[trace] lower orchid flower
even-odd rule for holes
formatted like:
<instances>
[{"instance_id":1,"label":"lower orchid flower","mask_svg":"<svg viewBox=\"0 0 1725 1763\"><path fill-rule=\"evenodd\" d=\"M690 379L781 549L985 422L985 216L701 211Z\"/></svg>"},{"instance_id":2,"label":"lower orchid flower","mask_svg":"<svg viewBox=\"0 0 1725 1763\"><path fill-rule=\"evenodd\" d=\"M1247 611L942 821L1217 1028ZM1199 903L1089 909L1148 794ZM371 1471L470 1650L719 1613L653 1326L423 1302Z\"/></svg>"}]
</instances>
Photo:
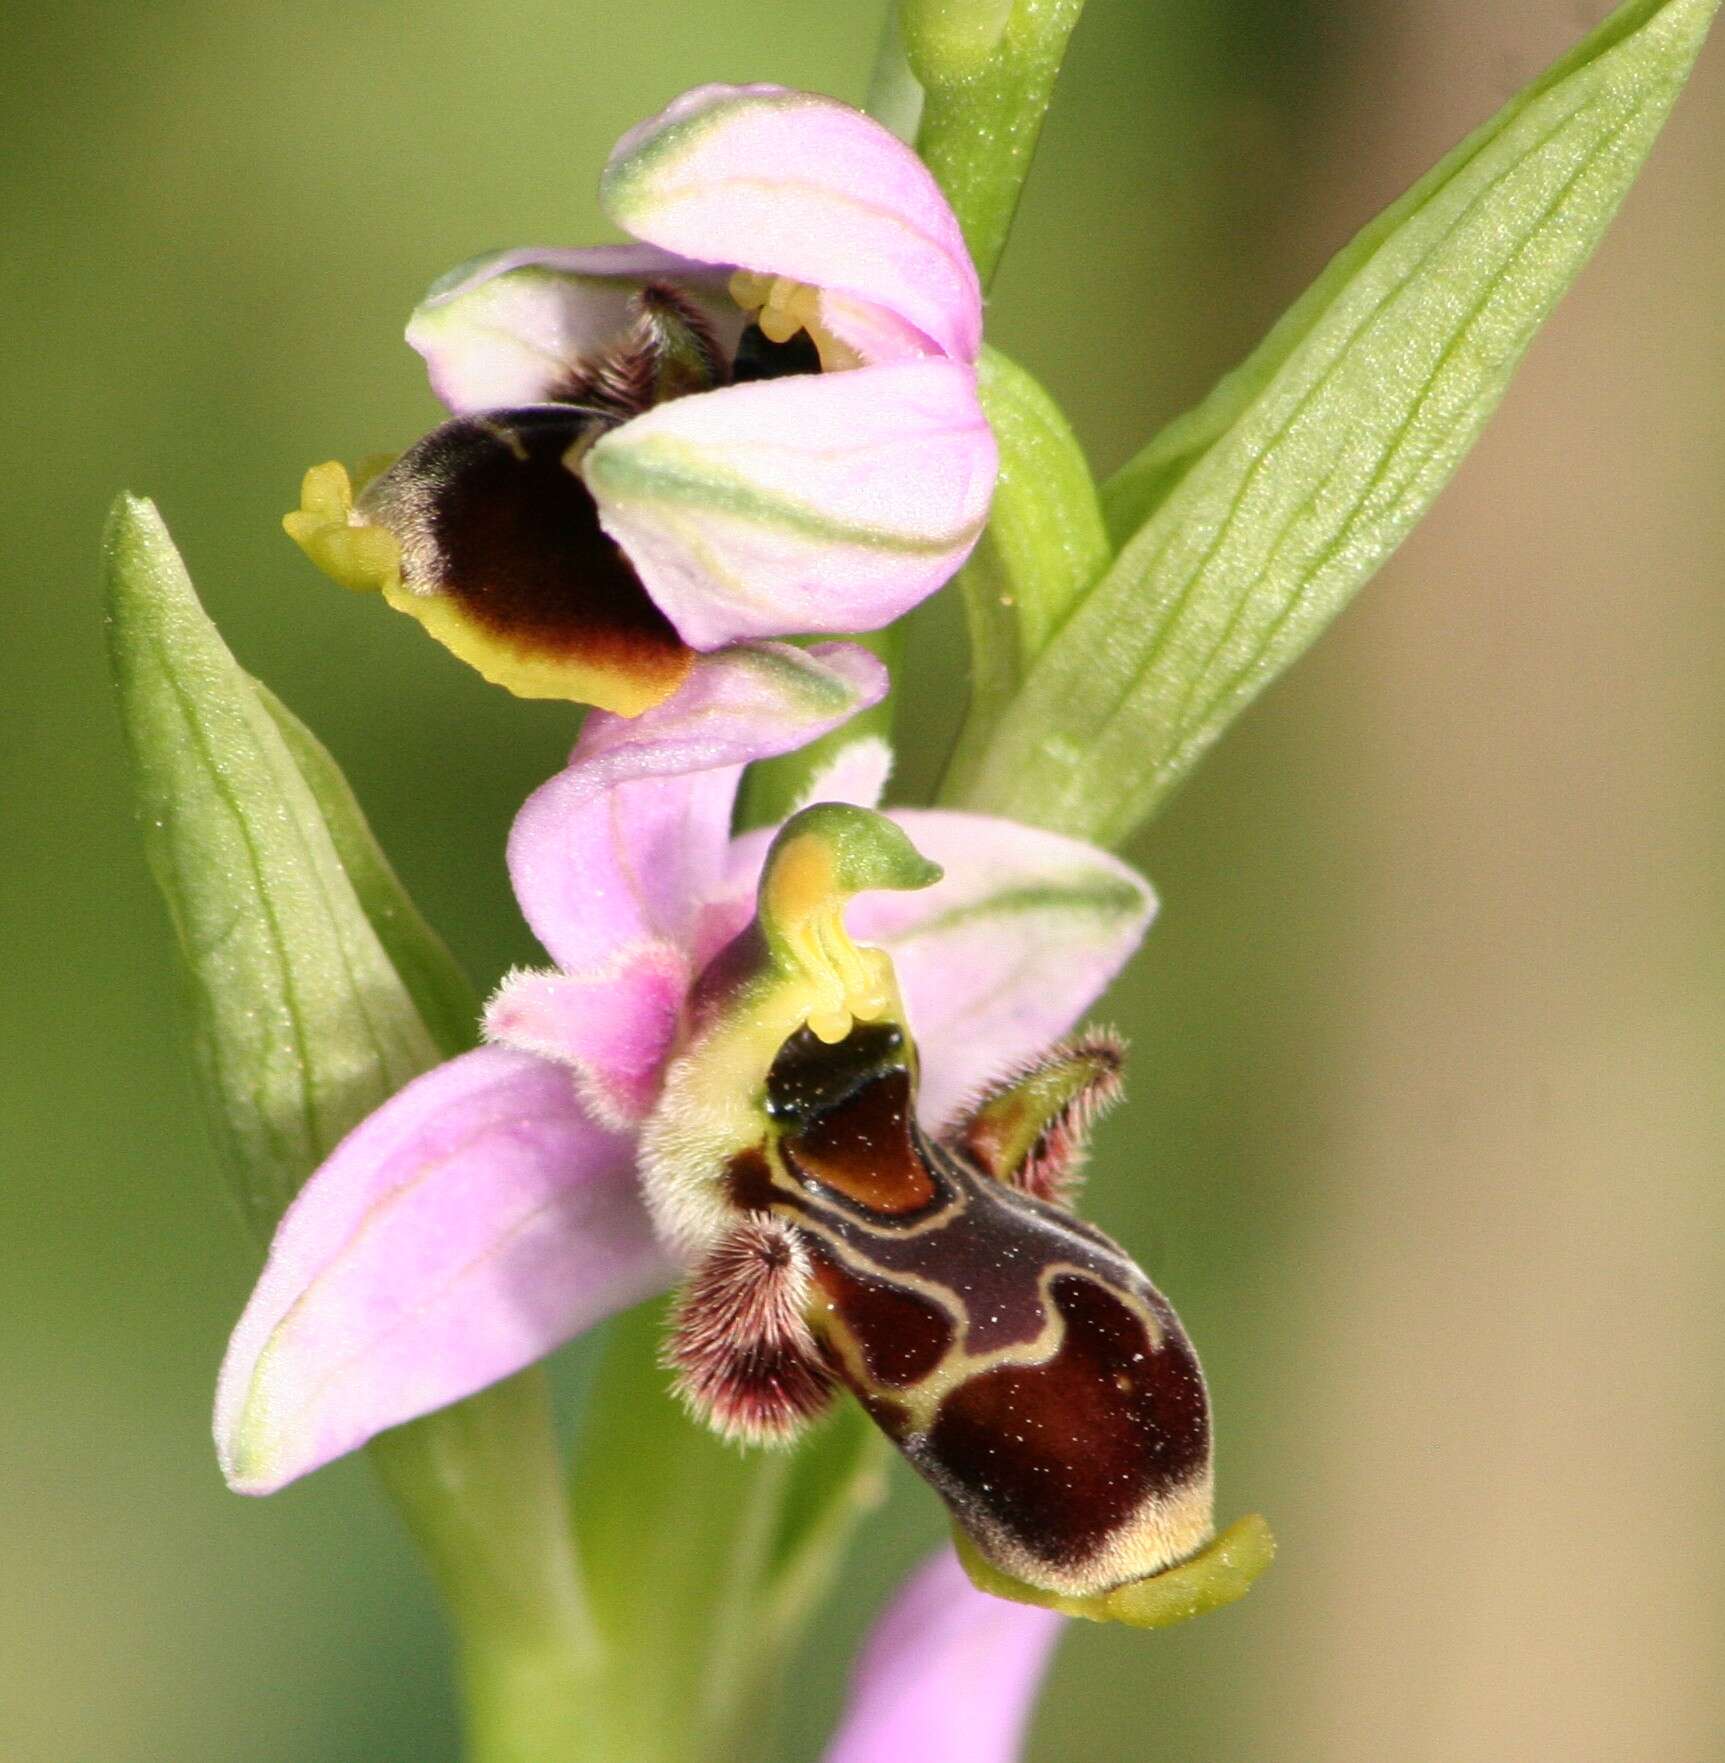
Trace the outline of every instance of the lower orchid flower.
<instances>
[{"instance_id":1,"label":"lower orchid flower","mask_svg":"<svg viewBox=\"0 0 1725 1763\"><path fill-rule=\"evenodd\" d=\"M522 696L570 698L629 715L667 698L706 653L743 639L880 628L942 585L970 553L985 519L996 471L995 445L977 397L982 296L958 223L923 162L881 125L840 102L770 86L705 86L689 93L620 140L600 183L606 211L638 244L497 253L462 266L434 286L407 329L453 417L357 487L338 463L313 468L286 529L322 569L348 586L379 591L463 659Z\"/></svg>"},{"instance_id":2,"label":"lower orchid flower","mask_svg":"<svg viewBox=\"0 0 1725 1763\"><path fill-rule=\"evenodd\" d=\"M347 1137L290 1208L227 1356L215 1419L224 1472L238 1490L266 1493L396 1425L502 1378L627 1304L682 1281L667 1357L688 1405L723 1433L753 1442L787 1440L847 1387L944 1499L968 1545L1012 1585L1073 1610L1186 1559L1210 1537L1210 1429L1202 1375L1174 1313L1123 1251L1069 1209L1086 1120L1116 1087L1120 1047L1104 1034L1056 1044L1138 944L1154 908L1147 886L1119 860L1072 839L969 813L873 810L888 764L880 742L853 743L813 785L818 801L775 831L729 835L741 766L835 725L881 687L867 656L841 648L741 652L720 659L661 709L631 721L595 713L564 770L527 801L510 836L509 863L519 905L558 969L511 975L487 1009L488 1044L417 1079Z\"/></svg>"}]
</instances>

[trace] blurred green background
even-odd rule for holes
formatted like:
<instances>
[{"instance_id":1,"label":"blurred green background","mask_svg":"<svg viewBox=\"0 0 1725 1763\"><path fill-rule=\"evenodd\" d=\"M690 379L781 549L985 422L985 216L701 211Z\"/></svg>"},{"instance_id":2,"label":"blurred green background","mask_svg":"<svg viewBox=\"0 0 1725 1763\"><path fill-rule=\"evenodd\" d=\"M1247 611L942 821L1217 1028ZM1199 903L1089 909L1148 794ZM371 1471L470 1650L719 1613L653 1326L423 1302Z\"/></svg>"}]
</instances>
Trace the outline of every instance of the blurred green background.
<instances>
[{"instance_id":1,"label":"blurred green background","mask_svg":"<svg viewBox=\"0 0 1725 1763\"><path fill-rule=\"evenodd\" d=\"M1725 1754L1721 1574L1725 857L1725 62L1715 44L1610 241L1538 346L1493 430L1425 527L1309 661L1246 720L1133 853L1162 890L1164 917L1109 1009L1134 1038L1133 1105L1108 1125L1090 1210L1143 1254L1203 1350L1219 1409L1222 1514L1266 1510L1284 1555L1246 1604L1181 1631L1071 1633L1030 1742L1033 1760L1704 1763ZM561 760L572 715L496 694L399 619L316 578L277 530L306 463L399 446L434 416L400 323L426 281L487 246L603 238L592 185L613 137L691 83L764 77L861 97L877 9L779 0L260 5L254 0L73 0L0 19L7 398L3 917L0 1203L0 1757L7 1763L437 1763L456 1754L440 1631L425 1581L359 1461L256 1504L224 1492L206 1438L212 1375L254 1265L203 1139L178 1041L173 951L133 833L104 673L95 561L105 503L122 484L158 498L229 641L336 750L415 893L481 981L534 952L506 893L500 843L514 807ZM1102 469L1208 386L1360 223L1607 9L1600 0L1091 0L992 306L991 334L1064 398ZM936 1532L933 1502L901 1485L808 1648L773 1757L815 1759L856 1637L893 1576ZM905 715L912 736L949 727L961 661L951 607L924 614Z\"/></svg>"}]
</instances>

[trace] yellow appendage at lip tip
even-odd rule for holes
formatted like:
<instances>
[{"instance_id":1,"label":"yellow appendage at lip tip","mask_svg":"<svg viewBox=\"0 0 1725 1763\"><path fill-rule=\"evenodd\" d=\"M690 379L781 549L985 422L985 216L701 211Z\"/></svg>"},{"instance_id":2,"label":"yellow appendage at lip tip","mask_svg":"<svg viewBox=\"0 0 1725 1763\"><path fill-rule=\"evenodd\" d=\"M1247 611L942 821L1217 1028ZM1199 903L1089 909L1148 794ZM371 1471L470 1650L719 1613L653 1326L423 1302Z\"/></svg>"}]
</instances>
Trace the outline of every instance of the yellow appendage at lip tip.
<instances>
[{"instance_id":1,"label":"yellow appendage at lip tip","mask_svg":"<svg viewBox=\"0 0 1725 1763\"><path fill-rule=\"evenodd\" d=\"M1190 1558L1146 1577L1084 1597L1045 1591L1020 1581L991 1564L962 1530L954 1528L954 1545L967 1574L980 1591L1005 1599L1051 1609L1070 1617L1142 1628L1168 1627L1239 1600L1271 1563L1276 1551L1275 1539L1262 1515L1251 1514L1236 1521Z\"/></svg>"},{"instance_id":2,"label":"yellow appendage at lip tip","mask_svg":"<svg viewBox=\"0 0 1725 1763\"><path fill-rule=\"evenodd\" d=\"M283 517L283 528L317 568L340 585L357 592L386 592L400 584L400 548L394 536L383 527L351 524L355 488L346 467L334 460L309 468L302 482L301 506ZM362 483L377 473L362 466Z\"/></svg>"}]
</instances>

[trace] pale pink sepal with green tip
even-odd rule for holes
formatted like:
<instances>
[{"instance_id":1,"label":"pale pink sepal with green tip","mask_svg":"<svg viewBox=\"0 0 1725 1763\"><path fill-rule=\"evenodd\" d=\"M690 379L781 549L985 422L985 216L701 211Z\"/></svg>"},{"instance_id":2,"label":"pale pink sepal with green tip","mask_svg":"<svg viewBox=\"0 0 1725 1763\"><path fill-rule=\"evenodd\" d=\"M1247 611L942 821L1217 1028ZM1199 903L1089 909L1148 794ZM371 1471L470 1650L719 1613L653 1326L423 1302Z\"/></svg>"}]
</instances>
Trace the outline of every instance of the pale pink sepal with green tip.
<instances>
[{"instance_id":1,"label":"pale pink sepal with green tip","mask_svg":"<svg viewBox=\"0 0 1725 1763\"><path fill-rule=\"evenodd\" d=\"M411 1083L350 1134L310 1180L281 1222L263 1273L229 1347L218 1388L214 1430L223 1471L236 1491L265 1494L356 1447L379 1431L457 1400L539 1359L549 1348L667 1284L673 1274L636 1199L631 1143L593 1121L563 1068L506 1048L489 1046L454 1060Z\"/></svg>"},{"instance_id":2,"label":"pale pink sepal with green tip","mask_svg":"<svg viewBox=\"0 0 1725 1763\"><path fill-rule=\"evenodd\" d=\"M695 260L731 262L760 274L834 291L891 315L926 338L923 349L974 362L981 336L981 290L958 224L937 184L919 158L886 128L851 107L818 95L769 86L695 88L621 138L603 174L600 197L610 217L633 236Z\"/></svg>"}]
</instances>

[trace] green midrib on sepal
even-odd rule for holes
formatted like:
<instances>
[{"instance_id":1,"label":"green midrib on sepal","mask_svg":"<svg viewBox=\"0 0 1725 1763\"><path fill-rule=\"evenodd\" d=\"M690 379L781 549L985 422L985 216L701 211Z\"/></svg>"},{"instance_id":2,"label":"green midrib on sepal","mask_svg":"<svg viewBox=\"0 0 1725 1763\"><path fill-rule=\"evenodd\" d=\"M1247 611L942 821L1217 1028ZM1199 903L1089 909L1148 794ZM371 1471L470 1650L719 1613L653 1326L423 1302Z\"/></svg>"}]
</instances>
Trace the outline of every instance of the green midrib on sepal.
<instances>
[{"instance_id":1,"label":"green midrib on sepal","mask_svg":"<svg viewBox=\"0 0 1725 1763\"><path fill-rule=\"evenodd\" d=\"M791 496L774 494L716 465L707 451L664 436L630 436L625 426L615 442L603 440L591 449L582 472L593 490L620 505L634 499L656 502L667 509L684 510L698 525L689 529L697 545L699 518L717 513L835 545L847 545L902 556L941 556L963 542L975 528L927 536L840 518Z\"/></svg>"}]
</instances>

